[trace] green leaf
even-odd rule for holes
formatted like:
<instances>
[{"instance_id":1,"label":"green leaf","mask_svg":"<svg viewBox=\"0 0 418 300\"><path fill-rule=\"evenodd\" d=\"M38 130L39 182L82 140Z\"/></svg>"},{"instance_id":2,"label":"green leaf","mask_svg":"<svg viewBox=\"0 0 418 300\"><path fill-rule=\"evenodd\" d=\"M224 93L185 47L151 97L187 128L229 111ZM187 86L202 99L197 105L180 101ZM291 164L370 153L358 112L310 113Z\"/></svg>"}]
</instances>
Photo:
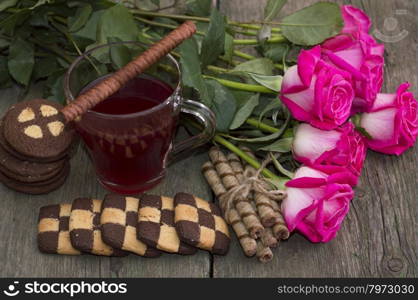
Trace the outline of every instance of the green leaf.
<instances>
[{"instance_id":1,"label":"green leaf","mask_svg":"<svg viewBox=\"0 0 418 300\"><path fill-rule=\"evenodd\" d=\"M86 4L82 6L81 6L77 9L75 14L74 17L70 17L68 20L68 28L70 32L75 32L79 30L84 26L85 26L91 15L93 10L92 6L90 4Z\"/></svg>"},{"instance_id":2,"label":"green leaf","mask_svg":"<svg viewBox=\"0 0 418 300\"><path fill-rule=\"evenodd\" d=\"M196 40L194 38L190 38L183 42L178 48L181 56L180 61L181 68L182 72L182 82L184 86L190 87L194 89L198 92L203 103L210 107L212 99L208 95L207 87L202 77L197 44Z\"/></svg>"},{"instance_id":3,"label":"green leaf","mask_svg":"<svg viewBox=\"0 0 418 300\"><path fill-rule=\"evenodd\" d=\"M233 43L234 38L231 34L227 33L225 33L225 39L224 50L224 54L223 56L227 62L232 62L233 57L234 45L234 41Z\"/></svg>"},{"instance_id":4,"label":"green leaf","mask_svg":"<svg viewBox=\"0 0 418 300\"><path fill-rule=\"evenodd\" d=\"M262 49L261 54L265 57L270 59L274 62L280 62L280 64L287 53L289 51L290 47L288 44L284 43L275 43L273 44L265 44Z\"/></svg>"},{"instance_id":5,"label":"green leaf","mask_svg":"<svg viewBox=\"0 0 418 300\"><path fill-rule=\"evenodd\" d=\"M282 34L293 43L300 45L305 45L309 46L319 44L325 40L339 33L343 26L343 21L339 5L335 3L325 2L318 2L295 13L284 18L281 23Z\"/></svg>"},{"instance_id":6,"label":"green leaf","mask_svg":"<svg viewBox=\"0 0 418 300\"><path fill-rule=\"evenodd\" d=\"M278 171L282 174L286 176L291 179L294 177L294 173L293 173L282 166L282 165L275 157L271 152L270 155L270 156L272 160L273 164Z\"/></svg>"},{"instance_id":7,"label":"green leaf","mask_svg":"<svg viewBox=\"0 0 418 300\"><path fill-rule=\"evenodd\" d=\"M18 12L12 14L0 21L0 31L9 36L13 36L15 31L16 27L20 25L30 16L31 12L29 9L23 9Z\"/></svg>"},{"instance_id":8,"label":"green leaf","mask_svg":"<svg viewBox=\"0 0 418 300\"><path fill-rule=\"evenodd\" d=\"M277 132L261 137L253 138L243 138L229 137L232 139L238 141L249 143L258 143L267 142L278 139L285 131L289 124L290 120L290 114L289 114L286 120L283 124L278 130Z\"/></svg>"},{"instance_id":9,"label":"green leaf","mask_svg":"<svg viewBox=\"0 0 418 300\"><path fill-rule=\"evenodd\" d=\"M278 14L285 4L286 4L287 0L269 0L266 5L264 11L264 21L266 21L268 22L273 20Z\"/></svg>"},{"instance_id":10,"label":"green leaf","mask_svg":"<svg viewBox=\"0 0 418 300\"><path fill-rule=\"evenodd\" d=\"M259 148L259 150L275 152L284 153L290 152L292 149L293 138L282 138L284 139L280 139L271 144L270 145Z\"/></svg>"},{"instance_id":11,"label":"green leaf","mask_svg":"<svg viewBox=\"0 0 418 300\"><path fill-rule=\"evenodd\" d=\"M73 36L88 39L88 40L95 41L97 36L97 31L99 22L101 18L101 17L105 10L101 10L97 11L94 11L86 23L85 26L76 32L73 33Z\"/></svg>"},{"instance_id":12,"label":"green leaf","mask_svg":"<svg viewBox=\"0 0 418 300\"><path fill-rule=\"evenodd\" d=\"M59 67L58 63L56 58L51 56L52 57L48 57L36 60L33 77L35 81L36 80L42 78L48 77L49 76L56 71Z\"/></svg>"},{"instance_id":13,"label":"green leaf","mask_svg":"<svg viewBox=\"0 0 418 300\"><path fill-rule=\"evenodd\" d=\"M8 47L10 44L10 42L4 39L0 39L0 49L2 49Z\"/></svg>"},{"instance_id":14,"label":"green leaf","mask_svg":"<svg viewBox=\"0 0 418 300\"><path fill-rule=\"evenodd\" d=\"M238 109L230 126L229 125L229 129L233 130L238 128L249 118L252 113L254 109L259 103L259 94L254 94L248 93L250 97L240 98L242 99L235 97L235 98L238 103Z\"/></svg>"},{"instance_id":15,"label":"green leaf","mask_svg":"<svg viewBox=\"0 0 418 300\"><path fill-rule=\"evenodd\" d=\"M215 80L206 80L206 85L213 93L212 105L210 107L214 113L216 117L216 123L217 131L222 132L227 132L234 118L236 110L236 101L233 95L227 88L223 86Z\"/></svg>"},{"instance_id":16,"label":"green leaf","mask_svg":"<svg viewBox=\"0 0 418 300\"><path fill-rule=\"evenodd\" d=\"M135 22L133 16L125 6L118 4L104 11L100 19L97 29L97 41L100 43L106 43L108 37L117 37L123 41L132 41L136 40L139 33L137 24Z\"/></svg>"},{"instance_id":17,"label":"green leaf","mask_svg":"<svg viewBox=\"0 0 418 300\"><path fill-rule=\"evenodd\" d=\"M11 86L12 85L12 81L8 70L7 63L7 57L3 56L0 56L0 88L6 88Z\"/></svg>"},{"instance_id":18,"label":"green leaf","mask_svg":"<svg viewBox=\"0 0 418 300\"><path fill-rule=\"evenodd\" d=\"M279 92L280 92L283 78L284 77L280 75L272 76L262 75L249 72L248 73L254 81L274 91Z\"/></svg>"},{"instance_id":19,"label":"green leaf","mask_svg":"<svg viewBox=\"0 0 418 300\"><path fill-rule=\"evenodd\" d=\"M186 0L186 13L190 15L199 16L205 17L210 15L211 8L212 4L212 0Z\"/></svg>"},{"instance_id":20,"label":"green leaf","mask_svg":"<svg viewBox=\"0 0 418 300\"><path fill-rule=\"evenodd\" d=\"M261 121L265 115L269 112L273 110L278 110L282 108L282 103L276 99L272 101L264 107L264 108L260 113L259 117L259 121Z\"/></svg>"},{"instance_id":21,"label":"green leaf","mask_svg":"<svg viewBox=\"0 0 418 300\"><path fill-rule=\"evenodd\" d=\"M201 54L200 58L203 67L210 64L216 60L224 51L225 39L225 25L226 27L225 17L219 13L217 9L213 9L211 15L210 19L210 23L207 34L205 36L202 43Z\"/></svg>"},{"instance_id":22,"label":"green leaf","mask_svg":"<svg viewBox=\"0 0 418 300\"><path fill-rule=\"evenodd\" d=\"M65 98L63 85L63 81L66 71L67 70L58 70L52 74L48 79L46 82L46 86L44 92L44 97L47 99L59 102L63 104L64 104Z\"/></svg>"},{"instance_id":23,"label":"green leaf","mask_svg":"<svg viewBox=\"0 0 418 300\"><path fill-rule=\"evenodd\" d=\"M15 6L18 1L19 0L3 0L2 2L1 0L0 7L0 12L10 7L11 7Z\"/></svg>"},{"instance_id":24,"label":"green leaf","mask_svg":"<svg viewBox=\"0 0 418 300\"><path fill-rule=\"evenodd\" d=\"M257 58L240 64L235 67L231 72L250 72L263 75L273 75L274 64L273 63L270 59L266 58Z\"/></svg>"},{"instance_id":25,"label":"green leaf","mask_svg":"<svg viewBox=\"0 0 418 300\"><path fill-rule=\"evenodd\" d=\"M143 10L147 11L151 11L159 9L159 6L158 1L152 0L135 0L135 6L140 9Z\"/></svg>"},{"instance_id":26,"label":"green leaf","mask_svg":"<svg viewBox=\"0 0 418 300\"><path fill-rule=\"evenodd\" d=\"M115 65L116 69L120 69L132 60L131 52L129 48L125 45L121 44L115 44L110 47L110 55L112 63ZM122 41L118 38L108 38L109 43L110 42L120 42Z\"/></svg>"},{"instance_id":27,"label":"green leaf","mask_svg":"<svg viewBox=\"0 0 418 300\"><path fill-rule=\"evenodd\" d=\"M19 38L16 38L11 44L9 49L8 66L9 71L12 77L18 82L26 86L28 85L33 69L35 61L34 58L34 52L33 45L26 41Z\"/></svg>"}]
</instances>

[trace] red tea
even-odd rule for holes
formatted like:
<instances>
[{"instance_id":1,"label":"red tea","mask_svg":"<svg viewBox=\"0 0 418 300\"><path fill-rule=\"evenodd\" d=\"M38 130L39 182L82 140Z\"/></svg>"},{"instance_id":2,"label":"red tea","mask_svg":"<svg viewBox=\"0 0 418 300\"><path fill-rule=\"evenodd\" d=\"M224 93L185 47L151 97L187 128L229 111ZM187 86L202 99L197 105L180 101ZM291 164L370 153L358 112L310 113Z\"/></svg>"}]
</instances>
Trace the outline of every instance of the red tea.
<instances>
[{"instance_id":1,"label":"red tea","mask_svg":"<svg viewBox=\"0 0 418 300\"><path fill-rule=\"evenodd\" d=\"M92 112L87 113L77 125L77 130L85 141L91 157L96 167L96 171L100 181L108 188L115 192L123 194L129 194L141 192L157 184L164 175L164 171L167 158L169 152L176 123L176 119L173 105L160 105L168 99L173 93L173 88L158 79L147 76L142 76L131 81L119 91L93 108ZM87 89L95 84L97 80L87 87Z\"/></svg>"}]
</instances>

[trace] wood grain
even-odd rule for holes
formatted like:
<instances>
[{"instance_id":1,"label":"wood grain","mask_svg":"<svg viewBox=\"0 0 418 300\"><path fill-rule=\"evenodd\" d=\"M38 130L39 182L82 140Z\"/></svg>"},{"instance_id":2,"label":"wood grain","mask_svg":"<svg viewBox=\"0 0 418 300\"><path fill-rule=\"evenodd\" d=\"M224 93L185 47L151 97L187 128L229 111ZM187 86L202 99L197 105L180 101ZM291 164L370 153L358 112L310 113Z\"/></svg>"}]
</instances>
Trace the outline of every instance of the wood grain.
<instances>
[{"instance_id":1,"label":"wood grain","mask_svg":"<svg viewBox=\"0 0 418 300\"><path fill-rule=\"evenodd\" d=\"M255 259L247 259L235 239L227 257L211 256L201 250L196 256L184 257L167 254L157 259L143 259L132 255L126 258L106 258L90 256L70 257L39 254L36 245L36 224L39 207L51 203L68 202L79 196L103 197L106 192L96 181L94 171L84 151L81 146L72 162L73 168L70 177L62 188L48 195L30 196L14 192L0 185L0 251L4 257L0 277L222 277L413 277L417 276L417 192L418 181L417 176L418 147L409 150L400 157L390 156L369 152L363 174L349 213L337 238L328 244L312 244L299 235L293 235L289 241L282 242L274 252L275 257L271 263L263 265ZM353 1L336 1L340 3L351 3L366 10L374 22L373 30L380 30L382 34L390 37L399 33L404 29L408 31L408 36L396 43L386 42L385 92L393 92L401 81L410 81L413 85L413 91L417 92L417 29L415 16L418 8L414 0L357 0ZM152 192L172 196L178 191L188 192L207 199L212 197L200 171L200 166L207 158L206 154L193 156L170 167L167 179ZM263 8L267 0L230 0L220 2L221 9L233 19L244 21L261 19ZM13 88L0 91L0 112L4 112L10 104L17 101L19 89ZM316 1L299 1L289 1L281 15L286 14ZM385 19L395 17L399 25L392 31L385 29ZM41 94L36 88L26 98L32 98ZM405 10L407 15L397 15L398 10Z\"/></svg>"},{"instance_id":2,"label":"wood grain","mask_svg":"<svg viewBox=\"0 0 418 300\"><path fill-rule=\"evenodd\" d=\"M417 161L418 147L414 147L399 157L383 155L369 151L363 174L349 213L336 239L327 244L312 244L299 235L294 235L286 242L281 243L274 253L275 257L271 263L263 265L252 259L245 258L236 240L228 256L214 258L213 277L410 277L417 276L417 226L416 222L417 210ZM413 85L412 91L417 92L417 77L416 46L417 40L416 1L410 0L393 1L385 0L366 0L362 1L335 1L341 4L352 4L365 10L370 16L374 25L372 30L376 36L377 29L387 37L392 37L404 30L408 30L408 36L396 43L385 42L386 55L385 83L383 91L392 93L401 82L410 81ZM221 9L232 19L240 21L261 20L265 1L239 0L221 1ZM280 15L284 15L317 1L288 1ZM389 17L395 18L398 23L394 31L389 31L385 25Z\"/></svg>"},{"instance_id":3,"label":"wood grain","mask_svg":"<svg viewBox=\"0 0 418 300\"><path fill-rule=\"evenodd\" d=\"M4 257L0 273L0 277L147 277L209 277L210 269L210 257L207 252L201 251L193 256L183 256L166 254L156 259L147 259L132 255L122 258L113 258L90 256L63 256L42 254L38 251L36 241L38 212L40 207L48 204L69 202L80 196L101 198L107 193L97 181L93 168L84 149L80 146L75 157L71 161L72 171L64 186L58 190L47 195L33 196L23 194L12 191L0 184L0 252ZM205 158L201 155L191 157L170 167L167 177L163 183L149 192L163 195L172 196L179 191L191 193L203 198L210 198L210 191L200 174L200 166ZM0 92L0 108L1 116L8 106L17 101L19 91L15 87ZM40 95L40 90L35 88L26 98L30 99Z\"/></svg>"}]
</instances>

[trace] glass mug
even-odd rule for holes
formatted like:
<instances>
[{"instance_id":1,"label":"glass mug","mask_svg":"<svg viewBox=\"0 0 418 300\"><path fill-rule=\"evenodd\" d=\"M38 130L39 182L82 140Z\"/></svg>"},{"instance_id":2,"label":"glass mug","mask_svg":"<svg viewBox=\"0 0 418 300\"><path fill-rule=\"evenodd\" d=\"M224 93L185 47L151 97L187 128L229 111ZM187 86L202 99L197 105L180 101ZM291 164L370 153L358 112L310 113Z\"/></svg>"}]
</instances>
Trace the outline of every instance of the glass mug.
<instances>
[{"instance_id":1,"label":"glass mug","mask_svg":"<svg viewBox=\"0 0 418 300\"><path fill-rule=\"evenodd\" d=\"M211 110L199 102L183 99L181 95L181 74L178 62L169 54L148 70L130 82L118 92L102 102L75 121L75 128L84 141L99 180L104 187L114 192L122 194L135 194L148 190L160 182L165 176L167 165L178 154L206 143L213 137L215 130L215 117ZM95 47L76 59L64 76L64 89L66 101L70 102L78 95L109 75L147 48L143 44L136 42L117 42ZM192 114L205 128L197 135L175 144L173 142L180 113Z\"/></svg>"}]
</instances>

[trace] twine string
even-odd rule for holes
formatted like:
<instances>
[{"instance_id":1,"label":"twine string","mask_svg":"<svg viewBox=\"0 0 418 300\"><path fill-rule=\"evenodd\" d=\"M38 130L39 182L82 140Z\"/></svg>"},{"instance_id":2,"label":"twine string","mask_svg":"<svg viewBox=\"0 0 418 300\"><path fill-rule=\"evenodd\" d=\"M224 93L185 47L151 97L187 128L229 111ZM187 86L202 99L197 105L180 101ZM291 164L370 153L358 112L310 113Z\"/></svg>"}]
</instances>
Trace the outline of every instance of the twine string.
<instances>
[{"instance_id":1,"label":"twine string","mask_svg":"<svg viewBox=\"0 0 418 300\"><path fill-rule=\"evenodd\" d=\"M260 193L274 201L279 201L283 200L286 196L286 191L282 190L275 190L270 188L270 184L264 179L260 177L261 172L267 165L271 163L272 159L267 157L262 163L259 169L258 169L253 176L251 168L246 168L243 174L244 179L242 183L230 189L223 197L223 206L226 216L229 216L229 212L233 207L238 198L247 199L250 193L253 192Z\"/></svg>"}]
</instances>

